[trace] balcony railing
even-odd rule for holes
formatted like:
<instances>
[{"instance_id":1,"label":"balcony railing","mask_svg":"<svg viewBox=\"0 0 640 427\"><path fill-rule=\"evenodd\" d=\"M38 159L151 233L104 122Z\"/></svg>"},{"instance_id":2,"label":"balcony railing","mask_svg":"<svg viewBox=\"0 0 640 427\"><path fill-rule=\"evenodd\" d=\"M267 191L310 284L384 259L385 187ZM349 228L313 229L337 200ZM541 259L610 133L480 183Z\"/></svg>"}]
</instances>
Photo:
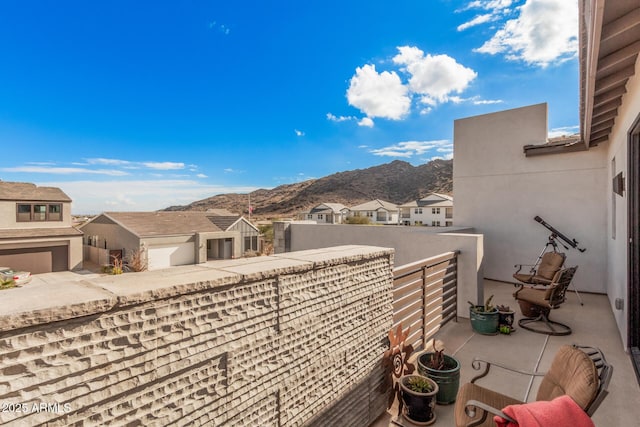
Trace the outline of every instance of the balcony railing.
<instances>
[{"instance_id":1,"label":"balcony railing","mask_svg":"<svg viewBox=\"0 0 640 427\"><path fill-rule=\"evenodd\" d=\"M403 328L411 327L408 342L417 350L425 348L427 343L444 324L457 318L457 256L459 251L446 253L394 268L393 303L393 323L395 328L399 323L403 323Z\"/></svg>"}]
</instances>

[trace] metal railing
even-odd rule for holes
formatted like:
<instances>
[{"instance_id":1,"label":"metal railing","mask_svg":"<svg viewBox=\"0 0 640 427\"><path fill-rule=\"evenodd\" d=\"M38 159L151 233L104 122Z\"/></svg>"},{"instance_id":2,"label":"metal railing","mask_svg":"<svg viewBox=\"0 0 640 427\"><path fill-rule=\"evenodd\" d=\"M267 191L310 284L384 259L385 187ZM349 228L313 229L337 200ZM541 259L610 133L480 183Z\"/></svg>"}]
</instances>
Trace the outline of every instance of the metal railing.
<instances>
[{"instance_id":1,"label":"metal railing","mask_svg":"<svg viewBox=\"0 0 640 427\"><path fill-rule=\"evenodd\" d=\"M457 318L457 257L459 251L446 253L394 268L393 303L393 324L394 328L402 322L403 329L410 327L410 334L407 340L417 350L425 348L427 343L444 324Z\"/></svg>"}]
</instances>

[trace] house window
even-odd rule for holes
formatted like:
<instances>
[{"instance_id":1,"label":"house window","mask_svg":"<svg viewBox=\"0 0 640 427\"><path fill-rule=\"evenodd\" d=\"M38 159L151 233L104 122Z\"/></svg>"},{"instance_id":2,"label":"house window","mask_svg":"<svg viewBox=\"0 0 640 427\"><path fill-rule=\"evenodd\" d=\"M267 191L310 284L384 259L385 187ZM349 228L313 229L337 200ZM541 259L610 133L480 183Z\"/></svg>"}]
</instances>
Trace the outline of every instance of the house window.
<instances>
[{"instance_id":1,"label":"house window","mask_svg":"<svg viewBox=\"0 0 640 427\"><path fill-rule=\"evenodd\" d=\"M445 211L445 218L453 218L453 208L451 207L447 207Z\"/></svg>"},{"instance_id":2,"label":"house window","mask_svg":"<svg viewBox=\"0 0 640 427\"><path fill-rule=\"evenodd\" d=\"M422 225L422 221L416 221L415 220L414 225Z\"/></svg>"},{"instance_id":3,"label":"house window","mask_svg":"<svg viewBox=\"0 0 640 427\"><path fill-rule=\"evenodd\" d=\"M449 227L453 225L452 221L446 221L445 224L445 226Z\"/></svg>"},{"instance_id":4,"label":"house window","mask_svg":"<svg viewBox=\"0 0 640 427\"><path fill-rule=\"evenodd\" d=\"M422 214L423 212L422 213L422 208L415 208L414 213L417 214Z\"/></svg>"},{"instance_id":5,"label":"house window","mask_svg":"<svg viewBox=\"0 0 640 427\"><path fill-rule=\"evenodd\" d=\"M369 211L367 211L366 214L367 217L372 218L373 216L373 212Z\"/></svg>"},{"instance_id":6,"label":"house window","mask_svg":"<svg viewBox=\"0 0 640 427\"><path fill-rule=\"evenodd\" d=\"M52 221L62 221L62 204L34 204L18 203L16 207L16 218L17 222L29 222Z\"/></svg>"},{"instance_id":7,"label":"house window","mask_svg":"<svg viewBox=\"0 0 640 427\"><path fill-rule=\"evenodd\" d=\"M307 214L307 219L311 220L312 218L313 220L313 215L311 214Z\"/></svg>"},{"instance_id":8,"label":"house window","mask_svg":"<svg viewBox=\"0 0 640 427\"><path fill-rule=\"evenodd\" d=\"M318 214L317 216L318 220L322 220L324 219L324 215L322 214Z\"/></svg>"},{"instance_id":9,"label":"house window","mask_svg":"<svg viewBox=\"0 0 640 427\"><path fill-rule=\"evenodd\" d=\"M440 208L432 208L432 214L440 214Z\"/></svg>"},{"instance_id":10,"label":"house window","mask_svg":"<svg viewBox=\"0 0 640 427\"><path fill-rule=\"evenodd\" d=\"M244 247L245 252L248 251L257 251L258 247L257 240L257 236L246 236L245 238L244 236L244 241L245 249Z\"/></svg>"},{"instance_id":11,"label":"house window","mask_svg":"<svg viewBox=\"0 0 640 427\"><path fill-rule=\"evenodd\" d=\"M440 221L432 221L432 226L440 226Z\"/></svg>"}]
</instances>

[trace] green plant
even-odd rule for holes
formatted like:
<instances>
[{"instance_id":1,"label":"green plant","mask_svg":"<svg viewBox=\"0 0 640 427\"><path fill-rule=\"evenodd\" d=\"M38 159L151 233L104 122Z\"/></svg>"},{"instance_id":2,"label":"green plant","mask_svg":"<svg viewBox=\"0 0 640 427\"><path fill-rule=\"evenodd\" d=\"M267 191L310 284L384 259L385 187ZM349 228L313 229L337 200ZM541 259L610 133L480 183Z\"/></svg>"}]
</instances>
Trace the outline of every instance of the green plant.
<instances>
[{"instance_id":1,"label":"green plant","mask_svg":"<svg viewBox=\"0 0 640 427\"><path fill-rule=\"evenodd\" d=\"M14 280L10 279L8 280L4 280L4 279L0 281L0 289L5 290L3 289L8 289L13 288L17 286Z\"/></svg>"},{"instance_id":2,"label":"green plant","mask_svg":"<svg viewBox=\"0 0 640 427\"><path fill-rule=\"evenodd\" d=\"M445 365L444 348L437 350L436 345L436 341L433 337L432 345L434 350L430 357L430 358L427 364L429 368L437 370L441 370L445 369Z\"/></svg>"},{"instance_id":3,"label":"green plant","mask_svg":"<svg viewBox=\"0 0 640 427\"><path fill-rule=\"evenodd\" d=\"M348 224L354 224L367 225L371 223L370 219L368 217L364 216L350 216L345 219L345 223Z\"/></svg>"},{"instance_id":4,"label":"green plant","mask_svg":"<svg viewBox=\"0 0 640 427\"><path fill-rule=\"evenodd\" d=\"M497 306L498 311L503 312L510 312L511 310L509 306L507 305L502 305L502 304Z\"/></svg>"},{"instance_id":5,"label":"green plant","mask_svg":"<svg viewBox=\"0 0 640 427\"><path fill-rule=\"evenodd\" d=\"M496 309L491 303L494 296L495 295L492 295L486 300L484 305L476 305L469 301L468 302L471 306L472 311L476 312L477 313L486 313L496 311Z\"/></svg>"},{"instance_id":6,"label":"green plant","mask_svg":"<svg viewBox=\"0 0 640 427\"><path fill-rule=\"evenodd\" d=\"M419 376L411 376L405 381L405 386L411 390L418 393L428 393L433 391L433 387L427 378Z\"/></svg>"},{"instance_id":7,"label":"green plant","mask_svg":"<svg viewBox=\"0 0 640 427\"><path fill-rule=\"evenodd\" d=\"M110 274L114 275L118 275L123 273L123 260L119 258L116 256L112 256L113 262L113 264L110 271Z\"/></svg>"}]
</instances>

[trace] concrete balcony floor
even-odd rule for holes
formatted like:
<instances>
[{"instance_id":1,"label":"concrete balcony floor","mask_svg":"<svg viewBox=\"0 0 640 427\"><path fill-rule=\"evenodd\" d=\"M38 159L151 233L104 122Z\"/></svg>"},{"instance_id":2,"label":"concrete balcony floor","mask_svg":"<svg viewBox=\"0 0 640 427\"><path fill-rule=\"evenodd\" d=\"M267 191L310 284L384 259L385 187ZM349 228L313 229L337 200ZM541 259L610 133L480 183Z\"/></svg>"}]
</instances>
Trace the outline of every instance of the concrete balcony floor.
<instances>
[{"instance_id":1,"label":"concrete balcony floor","mask_svg":"<svg viewBox=\"0 0 640 427\"><path fill-rule=\"evenodd\" d=\"M468 319L460 318L458 322L450 322L437 333L436 338L444 344L446 354L453 354L461 363L461 384L467 382L478 373L470 367L474 356L522 370L546 372L558 348L565 344L589 345L600 348L608 361L614 368L608 395L592 418L597 427L637 425L640 415L640 388L628 354L624 351L607 296L602 295L579 293L585 305L581 306L572 287L567 294L567 301L559 308L551 312L550 319L572 326L573 333L567 336L549 336L532 332L518 327L517 321L522 317L517 303L512 296L515 287L511 284L485 280L485 296L494 295L494 304L508 305L516 311L515 332L510 335L485 336L473 332ZM510 374L493 366L488 376L478 381L479 384L524 401L531 377ZM398 408L394 406L373 423L371 427L398 427L394 420L407 427L415 426L403 417L396 418ZM454 405L437 405L435 426L454 426ZM540 380L534 380L527 401L534 400Z\"/></svg>"}]
</instances>

